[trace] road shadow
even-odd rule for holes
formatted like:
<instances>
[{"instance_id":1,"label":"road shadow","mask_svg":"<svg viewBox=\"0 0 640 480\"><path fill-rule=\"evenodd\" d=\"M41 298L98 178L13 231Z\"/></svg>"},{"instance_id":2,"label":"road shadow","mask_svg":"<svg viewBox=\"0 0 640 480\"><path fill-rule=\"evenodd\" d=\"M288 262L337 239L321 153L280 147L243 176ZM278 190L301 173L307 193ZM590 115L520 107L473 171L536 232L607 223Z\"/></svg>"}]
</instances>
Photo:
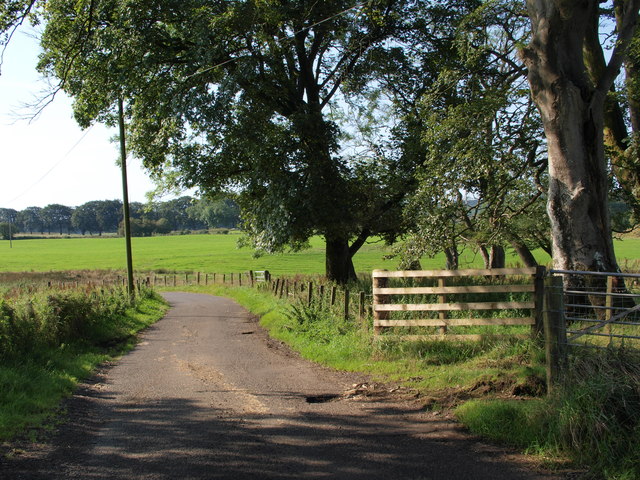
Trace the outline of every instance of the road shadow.
<instances>
[{"instance_id":1,"label":"road shadow","mask_svg":"<svg viewBox=\"0 0 640 480\"><path fill-rule=\"evenodd\" d=\"M412 425L399 421L404 412L390 404L374 402L364 405L364 415L334 414L311 409L279 415L244 413L205 406L184 398L167 398L150 403L114 402L114 394L88 389L73 398L69 408L69 420L39 454L19 455L0 464L0 477L4 479L245 479L333 478L342 479L413 479L417 480L474 479L482 480L554 478L525 470L517 463L508 462L502 450L485 446L450 427L449 421L433 419L424 424ZM286 397L300 396L295 392L273 392Z\"/></svg>"}]
</instances>

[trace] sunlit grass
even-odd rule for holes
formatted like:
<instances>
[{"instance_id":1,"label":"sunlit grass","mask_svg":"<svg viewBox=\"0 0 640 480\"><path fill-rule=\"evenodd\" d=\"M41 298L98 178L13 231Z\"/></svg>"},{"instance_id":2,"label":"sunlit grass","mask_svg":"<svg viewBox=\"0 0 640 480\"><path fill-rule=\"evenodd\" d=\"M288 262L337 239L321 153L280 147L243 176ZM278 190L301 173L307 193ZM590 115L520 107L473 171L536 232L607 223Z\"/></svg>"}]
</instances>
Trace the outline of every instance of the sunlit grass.
<instances>
[{"instance_id":1,"label":"sunlit grass","mask_svg":"<svg viewBox=\"0 0 640 480\"><path fill-rule=\"evenodd\" d=\"M255 258L251 249L238 247L239 234L224 235L193 235L134 238L132 247L134 268L139 271L193 271L225 273L252 270L269 270L273 275L312 274L323 274L325 269L324 241L318 236L311 239L311 248L300 252L269 255ZM9 272L75 270L123 270L126 266L125 247L123 238L63 238L57 239L15 240L11 249L8 241L0 241L0 271ZM373 242L364 245L354 258L356 272L367 272L380 268L395 269L398 263L397 259L384 259L392 250L381 242ZM482 266L481 256L467 248L461 257L461 267L478 268ZM433 258L424 258L421 265L425 269L439 269L445 266L445 257L441 254ZM542 252L536 252L541 262L548 263L548 257ZM512 255L506 260L511 264L517 263L517 258Z\"/></svg>"},{"instance_id":2,"label":"sunlit grass","mask_svg":"<svg viewBox=\"0 0 640 480\"><path fill-rule=\"evenodd\" d=\"M5 343L14 343L15 349L0 347L0 442L19 436L31 437L55 420L62 399L71 394L79 382L88 377L100 363L120 355L135 344L135 333L161 318L167 308L164 302L156 296L150 295L138 301L136 305L122 310L115 308L112 315L106 313L110 308L100 308L103 318L90 320L82 318L79 310L77 319L90 325L79 334L65 337L65 343L52 342L50 334L43 338L47 329L39 325L32 327L27 322L41 323L46 320L29 315L21 317L22 327L18 327L14 318L8 328L0 328L0 336ZM22 344L20 339L11 339L12 334L21 335L18 328L31 332L29 344ZM8 304L16 305L14 313L19 314L21 298L12 298ZM62 323L64 319L52 317L49 321ZM0 322L8 322L7 318L0 318ZM58 295L52 291L48 296ZM82 312L88 313L83 307Z\"/></svg>"}]
</instances>

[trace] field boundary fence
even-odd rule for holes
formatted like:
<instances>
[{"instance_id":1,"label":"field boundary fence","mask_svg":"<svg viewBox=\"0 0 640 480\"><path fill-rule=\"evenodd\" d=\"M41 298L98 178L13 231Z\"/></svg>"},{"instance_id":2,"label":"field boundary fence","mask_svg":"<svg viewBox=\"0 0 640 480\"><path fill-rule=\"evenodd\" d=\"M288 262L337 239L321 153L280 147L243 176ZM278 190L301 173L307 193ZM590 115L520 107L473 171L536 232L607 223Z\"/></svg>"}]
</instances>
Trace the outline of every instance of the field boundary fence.
<instances>
[{"instance_id":1,"label":"field boundary fence","mask_svg":"<svg viewBox=\"0 0 640 480\"><path fill-rule=\"evenodd\" d=\"M341 287L314 276L274 277L266 270L223 273L184 272L180 273L138 272L135 280L138 290L143 286L222 285L254 287L293 303L330 307L334 314L374 326L374 339L421 340L477 340L491 336L521 336L536 337L544 341L549 391L567 366L568 353L575 348L619 348L640 349L640 273L592 272L547 269L541 266L532 268L506 269L399 271L376 270L350 288ZM112 272L102 277L86 279L71 279L34 283L22 287L34 292L42 288L62 289L84 287L124 286L127 278L118 272ZM11 289L5 295L11 296Z\"/></svg>"},{"instance_id":2,"label":"field boundary fence","mask_svg":"<svg viewBox=\"0 0 640 480\"><path fill-rule=\"evenodd\" d=\"M557 270L551 269L545 283L545 302L543 308L543 313L545 320L545 343L547 362L547 376L550 389L561 379L563 371L569 367L570 358L569 353L577 349L640 349L640 274L634 273Z\"/></svg>"},{"instance_id":3,"label":"field boundary fence","mask_svg":"<svg viewBox=\"0 0 640 480\"><path fill-rule=\"evenodd\" d=\"M353 319L362 322L372 313L371 294L364 290L345 287L340 287L335 284L322 279L301 276L291 277L273 277L269 275L267 282L256 283L257 287L269 291L274 295L291 303L300 303L307 306L318 305L329 307L335 310L340 310L340 316L346 320Z\"/></svg>"}]
</instances>

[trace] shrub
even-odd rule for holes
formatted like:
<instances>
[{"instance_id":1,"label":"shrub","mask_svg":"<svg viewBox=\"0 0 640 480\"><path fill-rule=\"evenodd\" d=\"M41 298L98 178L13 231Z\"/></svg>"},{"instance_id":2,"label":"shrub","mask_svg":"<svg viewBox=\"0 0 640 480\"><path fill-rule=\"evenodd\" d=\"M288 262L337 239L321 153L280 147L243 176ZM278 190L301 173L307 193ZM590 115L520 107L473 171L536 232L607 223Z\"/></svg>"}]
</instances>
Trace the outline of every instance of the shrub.
<instances>
[{"instance_id":1,"label":"shrub","mask_svg":"<svg viewBox=\"0 0 640 480\"><path fill-rule=\"evenodd\" d=\"M120 320L127 308L132 306L131 300L125 290L120 288L110 288L88 291L82 288L72 290L50 290L29 295L24 295L8 300L0 300L0 358L6 361L28 355L33 355L43 350L55 348L67 343L80 342L97 344L126 336L126 330ZM155 295L150 289L142 288L135 300L136 302Z\"/></svg>"}]
</instances>

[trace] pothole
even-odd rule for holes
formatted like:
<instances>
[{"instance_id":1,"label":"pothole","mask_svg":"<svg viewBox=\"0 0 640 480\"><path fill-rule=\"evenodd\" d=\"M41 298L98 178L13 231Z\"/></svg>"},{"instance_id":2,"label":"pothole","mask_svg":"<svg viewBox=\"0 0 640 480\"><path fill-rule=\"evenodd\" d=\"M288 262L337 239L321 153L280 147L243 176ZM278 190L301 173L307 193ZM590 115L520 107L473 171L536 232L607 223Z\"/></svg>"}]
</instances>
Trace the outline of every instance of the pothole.
<instances>
[{"instance_id":1,"label":"pothole","mask_svg":"<svg viewBox=\"0 0 640 480\"><path fill-rule=\"evenodd\" d=\"M341 397L340 395L334 394L322 394L324 395L307 396L306 398L306 402L309 403L324 403L332 401Z\"/></svg>"}]
</instances>

